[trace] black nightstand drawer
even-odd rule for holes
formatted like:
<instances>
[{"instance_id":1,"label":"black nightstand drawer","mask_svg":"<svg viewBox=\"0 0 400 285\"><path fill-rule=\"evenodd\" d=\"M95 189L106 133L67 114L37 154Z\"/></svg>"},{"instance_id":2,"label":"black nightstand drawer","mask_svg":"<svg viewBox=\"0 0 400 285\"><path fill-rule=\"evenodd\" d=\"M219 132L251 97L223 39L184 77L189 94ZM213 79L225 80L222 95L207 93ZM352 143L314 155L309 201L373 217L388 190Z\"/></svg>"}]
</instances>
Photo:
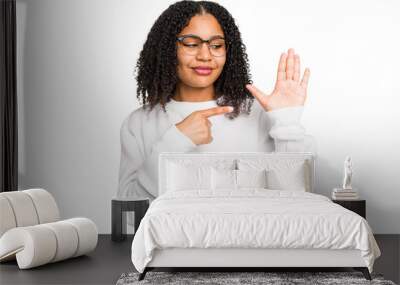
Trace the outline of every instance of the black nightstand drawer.
<instances>
[{"instance_id":1,"label":"black nightstand drawer","mask_svg":"<svg viewBox=\"0 0 400 285\"><path fill-rule=\"evenodd\" d=\"M364 218L366 218L366 200L332 200L333 202L338 204L358 214Z\"/></svg>"}]
</instances>

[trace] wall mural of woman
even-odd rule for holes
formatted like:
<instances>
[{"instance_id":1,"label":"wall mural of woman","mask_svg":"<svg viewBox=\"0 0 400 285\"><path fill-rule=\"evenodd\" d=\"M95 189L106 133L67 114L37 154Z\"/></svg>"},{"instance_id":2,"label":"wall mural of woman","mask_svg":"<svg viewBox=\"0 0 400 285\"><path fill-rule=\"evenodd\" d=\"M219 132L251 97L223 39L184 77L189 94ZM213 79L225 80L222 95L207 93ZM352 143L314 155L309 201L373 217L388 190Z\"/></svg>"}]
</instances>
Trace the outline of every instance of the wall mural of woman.
<instances>
[{"instance_id":1,"label":"wall mural of woman","mask_svg":"<svg viewBox=\"0 0 400 285\"><path fill-rule=\"evenodd\" d=\"M306 68L301 78L300 57L292 47L280 55L275 86L270 94L260 90L252 84L245 44L241 38L241 34L231 14L219 4L207 1L180 1L171 5L160 15L151 28L137 62L137 98L144 106L131 112L121 126L121 154L118 197L141 198L146 197L153 201L158 195L158 154L164 151L202 152L207 151L256 151L265 152L310 151L315 153L315 143L313 137L306 134L300 121L307 95L307 88L310 76L310 69Z\"/></svg>"}]
</instances>

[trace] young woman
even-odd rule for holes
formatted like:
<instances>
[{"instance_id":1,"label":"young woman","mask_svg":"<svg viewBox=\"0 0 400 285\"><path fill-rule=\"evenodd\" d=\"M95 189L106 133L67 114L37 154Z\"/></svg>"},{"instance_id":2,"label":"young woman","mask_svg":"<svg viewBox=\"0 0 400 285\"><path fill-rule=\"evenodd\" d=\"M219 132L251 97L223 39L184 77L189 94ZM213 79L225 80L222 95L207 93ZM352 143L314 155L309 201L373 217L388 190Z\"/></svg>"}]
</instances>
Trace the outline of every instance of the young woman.
<instances>
[{"instance_id":1,"label":"young woman","mask_svg":"<svg viewBox=\"0 0 400 285\"><path fill-rule=\"evenodd\" d=\"M208 151L267 152L308 151L315 152L313 138L305 133L305 129L299 124L306 96L310 70L306 69L300 81L300 58L291 48L280 56L275 87L271 94L267 95L251 84L247 54L238 29L231 14L219 4L206 1L182 1L169 6L158 18L151 29L137 63L137 97L144 105L133 112L124 120L121 130L121 157L118 196L134 198L146 197L153 201L158 195L158 154L165 151L203 152Z\"/></svg>"}]
</instances>

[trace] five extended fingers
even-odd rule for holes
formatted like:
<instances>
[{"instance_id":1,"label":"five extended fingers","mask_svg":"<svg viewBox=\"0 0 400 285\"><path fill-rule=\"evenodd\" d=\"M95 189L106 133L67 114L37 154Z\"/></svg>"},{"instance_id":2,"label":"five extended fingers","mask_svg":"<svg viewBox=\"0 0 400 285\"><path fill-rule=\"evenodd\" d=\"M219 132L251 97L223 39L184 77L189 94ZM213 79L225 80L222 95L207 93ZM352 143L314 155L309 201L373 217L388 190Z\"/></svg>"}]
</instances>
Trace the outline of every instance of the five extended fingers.
<instances>
[{"instance_id":1,"label":"five extended fingers","mask_svg":"<svg viewBox=\"0 0 400 285\"><path fill-rule=\"evenodd\" d=\"M300 59L299 55L294 53L294 49L290 48L288 51L288 54L284 53L281 54L278 66L277 80L293 80L298 82L300 78ZM306 89L309 79L310 75L310 69L306 68L302 79L300 85Z\"/></svg>"}]
</instances>

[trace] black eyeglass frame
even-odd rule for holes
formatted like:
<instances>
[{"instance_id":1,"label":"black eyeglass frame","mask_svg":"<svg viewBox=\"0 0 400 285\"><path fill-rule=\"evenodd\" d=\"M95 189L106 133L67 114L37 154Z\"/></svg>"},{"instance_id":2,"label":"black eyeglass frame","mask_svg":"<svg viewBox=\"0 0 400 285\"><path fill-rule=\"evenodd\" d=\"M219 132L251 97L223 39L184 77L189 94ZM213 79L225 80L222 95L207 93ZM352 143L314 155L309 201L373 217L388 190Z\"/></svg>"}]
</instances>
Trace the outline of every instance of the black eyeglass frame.
<instances>
[{"instance_id":1,"label":"black eyeglass frame","mask_svg":"<svg viewBox=\"0 0 400 285\"><path fill-rule=\"evenodd\" d=\"M196 38L200 40L202 44L205 43L207 43L209 50L210 48L210 41L214 40L215 39L223 39L225 43L225 53L224 55L226 55L228 51L228 44L224 37L223 37L219 35L213 36L207 40L205 40L198 36L193 34L187 34L176 38L180 43L183 43L183 41L185 38L192 37ZM210 53L214 56L211 52L210 50ZM215 56L217 57L221 57L219 56Z\"/></svg>"}]
</instances>

